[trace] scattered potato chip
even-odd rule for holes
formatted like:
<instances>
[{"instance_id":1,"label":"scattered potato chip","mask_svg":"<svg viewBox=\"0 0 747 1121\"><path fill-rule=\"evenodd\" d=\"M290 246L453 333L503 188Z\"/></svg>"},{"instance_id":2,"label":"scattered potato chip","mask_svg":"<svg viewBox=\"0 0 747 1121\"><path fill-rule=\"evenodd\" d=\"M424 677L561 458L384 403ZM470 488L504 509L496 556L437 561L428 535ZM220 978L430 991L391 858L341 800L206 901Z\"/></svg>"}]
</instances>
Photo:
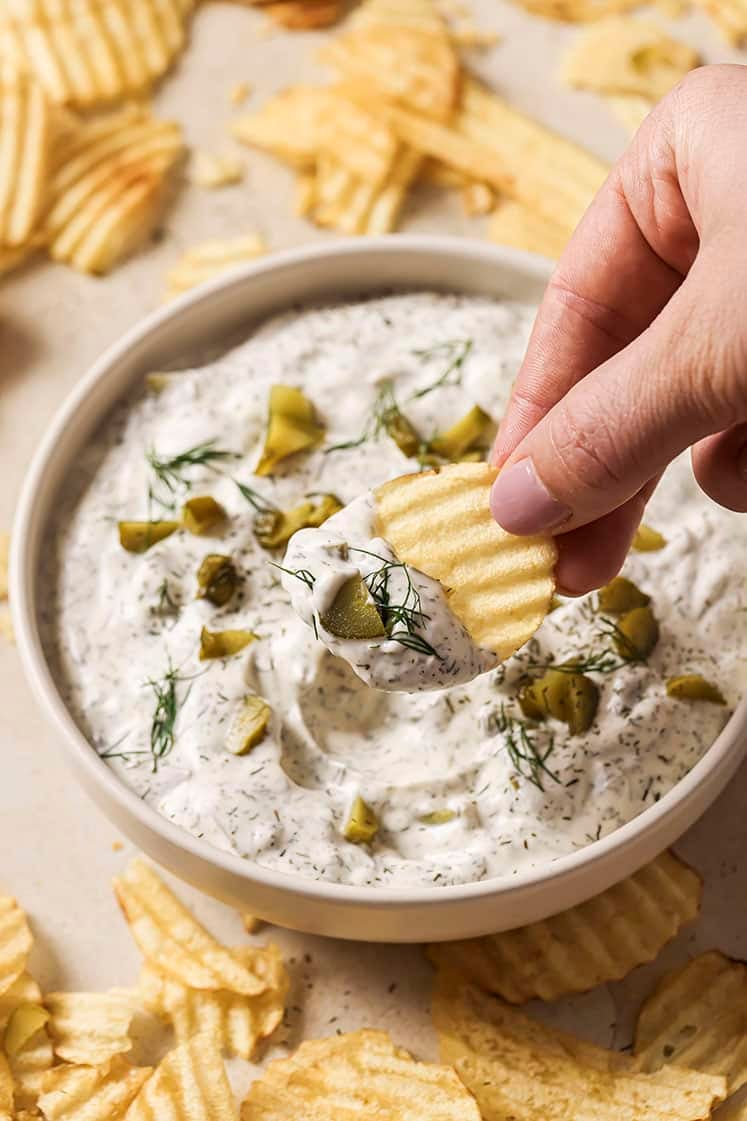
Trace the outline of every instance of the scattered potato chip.
<instances>
[{"instance_id":1,"label":"scattered potato chip","mask_svg":"<svg viewBox=\"0 0 747 1121\"><path fill-rule=\"evenodd\" d=\"M462 204L465 212L470 217L488 215L494 210L496 202L495 192L488 184L477 182L471 182L463 187L461 191Z\"/></svg>"},{"instance_id":2,"label":"scattered potato chip","mask_svg":"<svg viewBox=\"0 0 747 1121\"><path fill-rule=\"evenodd\" d=\"M39 1003L22 1003L15 1008L9 1018L4 1032L3 1045L6 1055L12 1059L19 1055L30 1041L47 1023L50 1017L48 1011Z\"/></svg>"},{"instance_id":3,"label":"scattered potato chip","mask_svg":"<svg viewBox=\"0 0 747 1121\"><path fill-rule=\"evenodd\" d=\"M490 488L498 472L484 463L463 463L395 479L376 489L377 532L389 542L400 560L442 582L450 605L477 644L505 659L531 637L548 611L554 588L553 571L557 554L553 540L548 537L514 537L500 528L491 516L489 505Z\"/></svg>"},{"instance_id":4,"label":"scattered potato chip","mask_svg":"<svg viewBox=\"0 0 747 1121\"><path fill-rule=\"evenodd\" d=\"M34 2L6 3L0 11L0 53L34 75L54 103L78 106L91 106L145 90L168 69L185 45L187 22L196 0L89 0L61 3L57 0L34 0Z\"/></svg>"},{"instance_id":5,"label":"scattered potato chip","mask_svg":"<svg viewBox=\"0 0 747 1121\"><path fill-rule=\"evenodd\" d=\"M429 156L423 160L419 177L420 181L448 189L461 190L475 182L445 163Z\"/></svg>"},{"instance_id":6,"label":"scattered potato chip","mask_svg":"<svg viewBox=\"0 0 747 1121\"><path fill-rule=\"evenodd\" d=\"M256 916L250 913L243 913L241 917L245 932L250 935L256 933L261 925L261 920Z\"/></svg>"},{"instance_id":7,"label":"scattered potato chip","mask_svg":"<svg viewBox=\"0 0 747 1121\"><path fill-rule=\"evenodd\" d=\"M38 1015L39 1003L41 996L37 986L33 982L37 995L35 1004L21 1004L11 1015L6 1028L6 1039L11 1032L16 1036L12 1053L8 1050L8 1058L15 1085L15 1109L30 1109L35 1106L45 1077L54 1064L54 1053L44 1020Z\"/></svg>"},{"instance_id":8,"label":"scattered potato chip","mask_svg":"<svg viewBox=\"0 0 747 1121\"><path fill-rule=\"evenodd\" d=\"M245 947L232 951L237 959L268 982L268 988L257 996L247 996L224 990L196 990L165 976L146 963L141 973L140 992L148 1008L172 1022L178 1043L183 1042L202 1032L207 1032L224 1053L250 1059L258 1042L271 1034L282 1021L289 980L278 949L272 945L265 948Z\"/></svg>"},{"instance_id":9,"label":"scattered potato chip","mask_svg":"<svg viewBox=\"0 0 747 1121\"><path fill-rule=\"evenodd\" d=\"M167 276L166 299L171 299L241 264L255 259L266 252L266 244L259 234L248 234L238 238L208 241L187 251L176 265L172 267Z\"/></svg>"},{"instance_id":10,"label":"scattered potato chip","mask_svg":"<svg viewBox=\"0 0 747 1121\"><path fill-rule=\"evenodd\" d=\"M222 989L254 996L265 991L268 985L208 933L170 891L148 863L141 858L135 858L129 865L124 874L114 879L114 889L133 936L146 960L167 975L193 988L208 989Z\"/></svg>"},{"instance_id":11,"label":"scattered potato chip","mask_svg":"<svg viewBox=\"0 0 747 1121\"><path fill-rule=\"evenodd\" d=\"M14 1091L13 1080L9 1066L6 1057L0 1051L0 1121L13 1121L14 1113Z\"/></svg>"},{"instance_id":12,"label":"scattered potato chip","mask_svg":"<svg viewBox=\"0 0 747 1121\"><path fill-rule=\"evenodd\" d=\"M24 971L32 945L32 937L25 914L14 898L0 895L0 995L9 989Z\"/></svg>"},{"instance_id":13,"label":"scattered potato chip","mask_svg":"<svg viewBox=\"0 0 747 1121\"><path fill-rule=\"evenodd\" d=\"M63 1060L82 1065L101 1066L116 1054L130 1051L132 1043L128 1033L137 1003L136 994L121 989L107 992L58 992L46 994L45 1004L51 1015L48 1027L56 1054Z\"/></svg>"},{"instance_id":14,"label":"scattered potato chip","mask_svg":"<svg viewBox=\"0 0 747 1121\"><path fill-rule=\"evenodd\" d=\"M696 0L697 4L708 14L720 30L727 41L736 46L742 46L747 40L747 3L743 0Z\"/></svg>"},{"instance_id":15,"label":"scattered potato chip","mask_svg":"<svg viewBox=\"0 0 747 1121\"><path fill-rule=\"evenodd\" d=\"M47 197L47 175L52 145L51 107L41 87L26 74L19 72L12 66L3 66L0 78L0 245L6 253L6 268L10 267L25 256L25 247L35 230Z\"/></svg>"},{"instance_id":16,"label":"scattered potato chip","mask_svg":"<svg viewBox=\"0 0 747 1121\"><path fill-rule=\"evenodd\" d=\"M10 535L5 531L0 530L0 600L5 600L8 596L8 566L10 542Z\"/></svg>"},{"instance_id":17,"label":"scattered potato chip","mask_svg":"<svg viewBox=\"0 0 747 1121\"><path fill-rule=\"evenodd\" d=\"M614 114L630 135L635 133L653 108L653 104L648 98L635 95L613 95L606 98L607 103Z\"/></svg>"},{"instance_id":18,"label":"scattered potato chip","mask_svg":"<svg viewBox=\"0 0 747 1121\"><path fill-rule=\"evenodd\" d=\"M40 989L37 983L30 974L23 972L0 996L0 1046L2 1046L2 1036L13 1012L22 1004L31 1004L41 1002L42 998Z\"/></svg>"},{"instance_id":19,"label":"scattered potato chip","mask_svg":"<svg viewBox=\"0 0 747 1121\"><path fill-rule=\"evenodd\" d=\"M559 259L573 231L572 227L565 227L517 201L510 199L500 201L494 211L488 226L488 233L491 240L506 246L540 254L551 259Z\"/></svg>"},{"instance_id":20,"label":"scattered potato chip","mask_svg":"<svg viewBox=\"0 0 747 1121\"><path fill-rule=\"evenodd\" d=\"M606 94L621 95L635 95L656 101L663 97L684 75L700 63L699 51L669 36L653 21L618 16L597 23L585 31L574 43L566 56L561 75L570 86Z\"/></svg>"},{"instance_id":21,"label":"scattered potato chip","mask_svg":"<svg viewBox=\"0 0 747 1121\"><path fill-rule=\"evenodd\" d=\"M198 149L194 154L190 174L191 183L207 189L215 189L241 182L244 176L244 166L240 159L230 154L217 155Z\"/></svg>"},{"instance_id":22,"label":"scattered potato chip","mask_svg":"<svg viewBox=\"0 0 747 1121\"><path fill-rule=\"evenodd\" d=\"M693 921L698 914L703 886L698 875L671 853L665 853L637 873L594 898L549 919L503 933L457 942L430 945L428 955L437 966L458 972L483 989L517 1005L538 997L549 1002L569 993L584 992L596 986L620 980L638 966L653 960L684 924Z\"/></svg>"},{"instance_id":23,"label":"scattered potato chip","mask_svg":"<svg viewBox=\"0 0 747 1121\"><path fill-rule=\"evenodd\" d=\"M325 28L337 22L343 16L346 6L347 0L270 0L262 5L262 11L278 24L289 30L309 30Z\"/></svg>"},{"instance_id":24,"label":"scattered potato chip","mask_svg":"<svg viewBox=\"0 0 747 1121\"><path fill-rule=\"evenodd\" d=\"M232 135L239 141L268 151L285 162L302 169L314 166L318 150L318 134L321 119L330 112L330 99L328 90L317 87L299 85L290 88L272 98L258 111L238 118L231 126Z\"/></svg>"},{"instance_id":25,"label":"scattered potato chip","mask_svg":"<svg viewBox=\"0 0 747 1121\"><path fill-rule=\"evenodd\" d=\"M251 1086L241 1109L241 1121L325 1121L340 1121L344 1118L368 1117L386 1121L480 1121L475 1101L460 1082L454 1071L444 1066L416 1061L404 1050L396 1047L385 1032L364 1029L356 1032L303 1043L290 1058L272 1062Z\"/></svg>"},{"instance_id":26,"label":"scattered potato chip","mask_svg":"<svg viewBox=\"0 0 747 1121\"><path fill-rule=\"evenodd\" d=\"M183 147L180 127L173 123L157 121L145 108L130 106L113 114L79 123L71 132L56 153L51 189L51 204L45 223L51 257L84 272L103 274L145 239L152 229L161 210L170 173L182 155Z\"/></svg>"},{"instance_id":27,"label":"scattered potato chip","mask_svg":"<svg viewBox=\"0 0 747 1121\"><path fill-rule=\"evenodd\" d=\"M201 1034L176 1047L165 1056L150 1079L145 1083L127 1111L127 1121L151 1121L173 1118L177 1121L235 1121L236 1111L233 1096L217 1044L208 1034Z\"/></svg>"},{"instance_id":28,"label":"scattered potato chip","mask_svg":"<svg viewBox=\"0 0 747 1121\"><path fill-rule=\"evenodd\" d=\"M359 104L345 96L345 87L334 87L329 91L330 101L330 113L321 115L317 133L318 153L336 161L353 175L374 187L380 186L391 170L399 149L399 143L395 134L377 115L368 111L364 104Z\"/></svg>"},{"instance_id":29,"label":"scattered potato chip","mask_svg":"<svg viewBox=\"0 0 747 1121\"><path fill-rule=\"evenodd\" d=\"M698 955L684 966L665 975L641 1008L636 1028L634 1052L643 1071L656 1071L667 1063L725 1077L730 1096L747 1082L747 966L716 951Z\"/></svg>"},{"instance_id":30,"label":"scattered potato chip","mask_svg":"<svg viewBox=\"0 0 747 1121\"><path fill-rule=\"evenodd\" d=\"M24 263L31 254L40 248L41 242L37 243L33 237L28 244L17 247L0 247L0 277L10 272Z\"/></svg>"},{"instance_id":31,"label":"scattered potato chip","mask_svg":"<svg viewBox=\"0 0 747 1121\"><path fill-rule=\"evenodd\" d=\"M317 224L334 229L342 233L375 235L391 232L395 227L410 184L416 176L420 163L420 157L410 149L401 147L387 180L377 189L359 179L331 158L320 157L314 185L314 202L312 216Z\"/></svg>"},{"instance_id":32,"label":"scattered potato chip","mask_svg":"<svg viewBox=\"0 0 747 1121\"><path fill-rule=\"evenodd\" d=\"M51 1070L44 1076L38 1104L46 1121L122 1121L129 1107L151 1074L151 1067L132 1067L122 1056L115 1056L110 1062L99 1067L81 1066L65 1064Z\"/></svg>"},{"instance_id":33,"label":"scattered potato chip","mask_svg":"<svg viewBox=\"0 0 747 1121\"><path fill-rule=\"evenodd\" d=\"M665 1068L653 1074L638 1071L635 1060L621 1053L606 1050L540 1024L496 998L489 996L453 975L440 974L434 995L433 1018L439 1038L441 1060L452 1064L468 1089L474 1094L484 1121L644 1121L702 1121L710 1116L711 1108L726 1095L725 1079L681 1068Z\"/></svg>"}]
</instances>

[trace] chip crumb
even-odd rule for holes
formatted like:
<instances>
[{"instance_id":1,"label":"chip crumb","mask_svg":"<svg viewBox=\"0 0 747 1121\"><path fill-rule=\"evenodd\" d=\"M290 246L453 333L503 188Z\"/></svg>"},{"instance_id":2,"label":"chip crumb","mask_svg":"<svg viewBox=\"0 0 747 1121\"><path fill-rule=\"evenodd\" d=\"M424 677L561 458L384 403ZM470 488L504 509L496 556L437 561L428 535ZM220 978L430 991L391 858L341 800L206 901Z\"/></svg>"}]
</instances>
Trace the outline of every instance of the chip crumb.
<instances>
[{"instance_id":1,"label":"chip crumb","mask_svg":"<svg viewBox=\"0 0 747 1121\"><path fill-rule=\"evenodd\" d=\"M459 47L466 49L488 50L498 45L502 40L502 36L495 30L477 27L471 20L456 24L451 30L450 34L453 42Z\"/></svg>"},{"instance_id":2,"label":"chip crumb","mask_svg":"<svg viewBox=\"0 0 747 1121\"><path fill-rule=\"evenodd\" d=\"M111 845L112 852L118 852L123 851L124 847L125 847L123 842L119 840L114 840Z\"/></svg>"},{"instance_id":3,"label":"chip crumb","mask_svg":"<svg viewBox=\"0 0 747 1121\"><path fill-rule=\"evenodd\" d=\"M190 169L189 179L194 185L208 189L213 189L235 184L241 182L244 177L245 168L241 160L233 154L226 154L218 155L197 149L194 153Z\"/></svg>"},{"instance_id":4,"label":"chip crumb","mask_svg":"<svg viewBox=\"0 0 747 1121\"><path fill-rule=\"evenodd\" d=\"M496 203L496 195L492 188L487 184L479 182L473 182L464 186L461 191L461 200L465 214L470 217L485 216L494 210Z\"/></svg>"},{"instance_id":5,"label":"chip crumb","mask_svg":"<svg viewBox=\"0 0 747 1121\"><path fill-rule=\"evenodd\" d=\"M241 917L244 928L247 934L254 934L261 927L261 920L255 915L248 913L243 913Z\"/></svg>"},{"instance_id":6,"label":"chip crumb","mask_svg":"<svg viewBox=\"0 0 747 1121\"><path fill-rule=\"evenodd\" d=\"M15 645L15 633L10 613L7 608L0 608L0 636L10 643Z\"/></svg>"},{"instance_id":7,"label":"chip crumb","mask_svg":"<svg viewBox=\"0 0 747 1121\"><path fill-rule=\"evenodd\" d=\"M231 88L229 92L229 100L232 105L238 106L244 103L250 95L253 88L247 80L242 80L235 83Z\"/></svg>"}]
</instances>

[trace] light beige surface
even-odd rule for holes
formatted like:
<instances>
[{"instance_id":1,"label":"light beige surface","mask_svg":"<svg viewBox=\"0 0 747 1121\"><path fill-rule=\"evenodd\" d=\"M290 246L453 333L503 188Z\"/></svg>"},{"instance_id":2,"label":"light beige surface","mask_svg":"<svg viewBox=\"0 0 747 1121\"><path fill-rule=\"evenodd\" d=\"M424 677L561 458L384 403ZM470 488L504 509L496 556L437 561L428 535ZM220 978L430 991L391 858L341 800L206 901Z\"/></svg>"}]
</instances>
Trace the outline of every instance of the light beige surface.
<instances>
[{"instance_id":1,"label":"light beige surface","mask_svg":"<svg viewBox=\"0 0 747 1121\"><path fill-rule=\"evenodd\" d=\"M108 343L159 302L167 269L186 248L202 240L259 230L274 249L325 236L290 215L292 179L269 160L247 150L245 183L218 192L187 188L165 222L162 241L102 282L42 264L13 275L0 288L0 526L8 526L23 472L48 419L77 378ZM0 639L0 887L17 894L31 915L38 942L33 965L45 987L66 988L131 983L138 959L109 890L109 877L120 869L130 850L111 851L116 834L72 783L23 680L14 649ZM272 931L290 957L294 984L287 1032L290 1039L368 1024L390 1029L397 1040L425 1055L433 1053L427 1018L430 969L417 948L348 945ZM629 1043L631 1011L659 973L693 949L719 948L746 958L747 832L742 791L746 769L727 793L678 848L706 877L704 913L696 928L683 934L655 965L640 970L628 981L545 1010L544 1015L608 1044ZM309 59L316 35L261 37L262 17L237 6L212 2L197 14L192 49L156 97L159 110L183 120L190 143L217 152L233 150L223 126L232 116L229 93L236 80L249 79L258 97L315 73ZM475 65L520 106L611 160L624 144L624 132L595 97L562 89L556 77L560 49L576 32L531 17L496 0L475 4L480 24L501 31L504 43L492 52L475 54ZM425 194L422 204L409 210L406 229L482 235L483 225L463 218L457 198L441 203L435 194ZM701 17L690 17L672 27L714 60L740 57L722 46L715 31ZM186 889L198 912L218 934L238 942L244 938L239 917Z\"/></svg>"}]
</instances>

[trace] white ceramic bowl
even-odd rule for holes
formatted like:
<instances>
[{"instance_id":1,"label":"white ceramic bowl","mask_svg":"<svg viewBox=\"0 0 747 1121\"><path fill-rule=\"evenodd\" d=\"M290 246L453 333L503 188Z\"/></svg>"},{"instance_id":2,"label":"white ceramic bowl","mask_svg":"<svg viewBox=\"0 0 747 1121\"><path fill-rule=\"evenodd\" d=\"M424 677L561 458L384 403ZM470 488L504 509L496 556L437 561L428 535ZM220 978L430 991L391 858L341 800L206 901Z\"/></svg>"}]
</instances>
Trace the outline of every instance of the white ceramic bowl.
<instances>
[{"instance_id":1,"label":"white ceramic bowl","mask_svg":"<svg viewBox=\"0 0 747 1121\"><path fill-rule=\"evenodd\" d=\"M550 270L541 258L453 238L392 237L379 240L344 242L279 254L228 275L152 314L106 352L82 380L54 420L30 468L18 507L11 558L11 600L20 653L32 688L54 728L76 776L106 815L149 855L183 879L213 895L274 923L311 932L354 939L407 942L470 937L538 920L599 893L659 854L702 814L736 771L747 743L747 700L743 701L720 736L687 777L657 803L608 837L532 872L460 886L396 890L318 882L264 868L214 848L166 821L119 781L84 738L60 697L40 640L37 611L44 592L39 585L39 560L49 516L72 463L110 408L148 370L188 359L199 347L292 304L360 295L386 288L444 288L538 302Z\"/></svg>"}]
</instances>

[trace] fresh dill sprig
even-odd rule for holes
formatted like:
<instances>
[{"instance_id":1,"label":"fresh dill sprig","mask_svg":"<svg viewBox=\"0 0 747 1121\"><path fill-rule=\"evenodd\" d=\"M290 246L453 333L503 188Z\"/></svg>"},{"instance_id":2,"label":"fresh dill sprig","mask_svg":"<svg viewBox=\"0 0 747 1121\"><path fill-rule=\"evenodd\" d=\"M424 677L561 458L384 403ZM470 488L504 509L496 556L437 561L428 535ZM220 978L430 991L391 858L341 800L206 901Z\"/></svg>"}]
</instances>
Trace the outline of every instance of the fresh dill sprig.
<instances>
[{"instance_id":1,"label":"fresh dill sprig","mask_svg":"<svg viewBox=\"0 0 747 1121\"><path fill-rule=\"evenodd\" d=\"M443 356L446 362L446 366L433 382L412 394L411 400L420 399L440 387L460 385L465 362L472 350L474 343L472 338L446 340L428 348L412 350L412 354L424 361L437 357Z\"/></svg>"},{"instance_id":2,"label":"fresh dill sprig","mask_svg":"<svg viewBox=\"0 0 747 1121\"><path fill-rule=\"evenodd\" d=\"M384 432L390 433L397 443L397 432L407 429L407 436L414 432L410 423L401 411L398 405L391 380L386 380L379 388L370 414L360 435L356 438L332 445L324 449L325 454L341 450L356 448L367 442L375 440Z\"/></svg>"},{"instance_id":3,"label":"fresh dill sprig","mask_svg":"<svg viewBox=\"0 0 747 1121\"><path fill-rule=\"evenodd\" d=\"M175 727L180 705L185 702L189 693L189 688L180 700L176 687L180 683L193 680L193 678L183 676L169 663L169 668L162 679L147 679L144 685L152 690L155 700L155 706L151 721L150 736L150 751L153 761L152 771L156 774L160 761L170 753L175 743Z\"/></svg>"},{"instance_id":4,"label":"fresh dill sprig","mask_svg":"<svg viewBox=\"0 0 747 1121\"><path fill-rule=\"evenodd\" d=\"M174 613L178 611L180 605L172 598L168 582L168 580L165 576L157 590L158 599L157 604L153 610L157 613L164 615Z\"/></svg>"},{"instance_id":5,"label":"fresh dill sprig","mask_svg":"<svg viewBox=\"0 0 747 1121\"><path fill-rule=\"evenodd\" d=\"M552 660L542 661L530 658L525 667L526 673L531 676L551 670L569 674L582 674L591 673L608 674L635 663L645 661L640 652L614 621L606 617L601 617L599 621L598 637L602 639L612 639L617 645L617 650L607 645L561 662L556 662Z\"/></svg>"},{"instance_id":6,"label":"fresh dill sprig","mask_svg":"<svg viewBox=\"0 0 747 1121\"><path fill-rule=\"evenodd\" d=\"M252 488L245 484L234 478L232 480L244 499L251 505L256 512L263 513L277 510L276 506Z\"/></svg>"},{"instance_id":7,"label":"fresh dill sprig","mask_svg":"<svg viewBox=\"0 0 747 1121\"><path fill-rule=\"evenodd\" d=\"M411 578L407 565L397 561L391 561L380 555L365 549L351 546L350 551L360 553L381 561L381 567L362 577L378 610L389 639L397 642L405 647L442 660L441 656L419 631L430 618L422 610L421 597ZM390 581L392 574L399 569L405 575L406 585L404 597L398 602L393 602Z\"/></svg>"},{"instance_id":8,"label":"fresh dill sprig","mask_svg":"<svg viewBox=\"0 0 747 1121\"><path fill-rule=\"evenodd\" d=\"M529 725L506 712L505 705L501 704L500 709L493 717L494 729L504 737L506 748L513 767L517 774L544 792L543 777L546 776L556 782L560 782L559 777L547 766L547 760L554 749L554 737L550 736L547 747L543 750L537 742Z\"/></svg>"},{"instance_id":9,"label":"fresh dill sprig","mask_svg":"<svg viewBox=\"0 0 747 1121\"><path fill-rule=\"evenodd\" d=\"M172 498L178 491L189 488L189 472L192 467L204 466L214 469L216 464L236 457L236 453L215 446L216 440L212 439L167 458L161 458L153 447L146 454L146 458L155 478ZM160 499L150 484L148 494L149 500L154 500L168 508L173 508L173 501Z\"/></svg>"},{"instance_id":10,"label":"fresh dill sprig","mask_svg":"<svg viewBox=\"0 0 747 1121\"><path fill-rule=\"evenodd\" d=\"M270 561L269 564L273 567L281 571L298 579L307 586L309 590L313 590L315 582L315 577L309 570L303 569L293 570L285 567L276 562Z\"/></svg>"}]
</instances>

